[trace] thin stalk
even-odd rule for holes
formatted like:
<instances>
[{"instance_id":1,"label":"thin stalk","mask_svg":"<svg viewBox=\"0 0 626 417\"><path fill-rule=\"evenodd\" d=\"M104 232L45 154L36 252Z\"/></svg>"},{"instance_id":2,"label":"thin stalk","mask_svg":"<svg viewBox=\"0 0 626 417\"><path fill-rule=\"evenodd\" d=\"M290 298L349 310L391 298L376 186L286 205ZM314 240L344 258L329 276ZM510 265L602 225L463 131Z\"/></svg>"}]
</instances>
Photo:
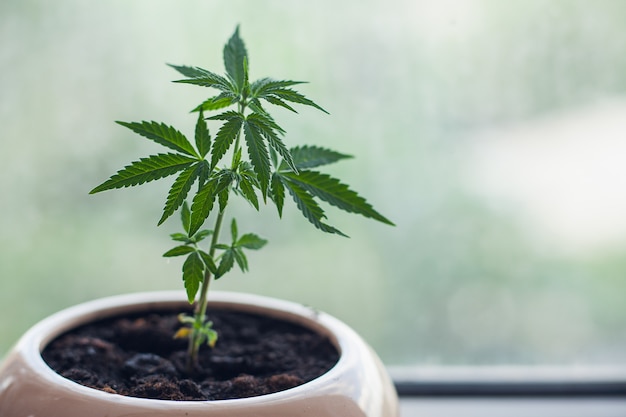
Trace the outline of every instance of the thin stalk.
<instances>
[{"instance_id":1,"label":"thin stalk","mask_svg":"<svg viewBox=\"0 0 626 417\"><path fill-rule=\"evenodd\" d=\"M200 298L197 303L194 314L196 325L200 326L203 325L206 319L206 314L208 303L208 292L210 284L213 275L207 267L200 291ZM198 362L198 353L200 346L199 339L201 336L198 332L193 331L190 338L188 347L187 366L189 373ZM218 213L213 231L209 252L210 258L214 257L222 225L224 219L225 209ZM236 137L232 160L231 164L234 169L235 157L240 147L240 141L241 131L239 131ZM239 110L243 115L246 105L239 103Z\"/></svg>"}]
</instances>

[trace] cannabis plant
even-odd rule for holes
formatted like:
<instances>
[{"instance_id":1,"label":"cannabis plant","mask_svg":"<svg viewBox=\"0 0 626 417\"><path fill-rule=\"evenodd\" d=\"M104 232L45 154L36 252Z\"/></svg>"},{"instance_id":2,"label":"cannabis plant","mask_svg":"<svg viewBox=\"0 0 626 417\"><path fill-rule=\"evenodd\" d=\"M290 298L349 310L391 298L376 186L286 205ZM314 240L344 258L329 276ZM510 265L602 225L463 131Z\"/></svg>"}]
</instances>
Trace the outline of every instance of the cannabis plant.
<instances>
[{"instance_id":1,"label":"cannabis plant","mask_svg":"<svg viewBox=\"0 0 626 417\"><path fill-rule=\"evenodd\" d=\"M176 128L157 122L116 122L132 131L167 148L167 152L154 154L133 162L93 189L91 193L143 184L154 180L177 175L168 193L159 225L180 209L183 232L170 235L177 245L165 253L166 257L184 256L182 277L189 302L195 305L193 316L181 316L182 327L175 336L189 338L189 365L196 364L199 347L204 344L215 345L217 334L207 316L207 294L211 280L221 278L236 265L243 271L248 271L247 250L258 250L268 242L252 232L240 235L235 218L230 221L230 243L220 240L228 205L233 196L243 198L256 210L269 199L277 207L278 215L282 215L287 193L299 210L312 225L324 232L346 236L341 231L325 222L326 215L319 204L320 200L347 212L359 214L388 224L393 224L378 212L359 195L337 179L321 172L316 168L351 157L319 146L299 146L288 148L283 141L285 133L266 109L266 104L282 107L296 113L295 105L309 106L325 113L324 109L292 88L303 82L262 78L250 83L248 55L238 27L223 49L223 58L226 71L225 76L197 67L169 65L185 77L174 82L213 88L218 92L192 110L197 114L193 143ZM215 121L221 125L212 138L206 120ZM202 228L209 217L214 223L211 229Z\"/></svg>"}]
</instances>

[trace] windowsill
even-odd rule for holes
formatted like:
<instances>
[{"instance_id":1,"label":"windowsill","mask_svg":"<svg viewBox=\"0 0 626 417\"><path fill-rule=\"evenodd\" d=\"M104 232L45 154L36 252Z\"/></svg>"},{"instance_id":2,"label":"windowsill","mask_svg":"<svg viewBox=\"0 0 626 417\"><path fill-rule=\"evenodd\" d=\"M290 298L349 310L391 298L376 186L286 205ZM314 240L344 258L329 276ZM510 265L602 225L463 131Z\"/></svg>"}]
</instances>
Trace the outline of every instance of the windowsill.
<instances>
[{"instance_id":1,"label":"windowsill","mask_svg":"<svg viewBox=\"0 0 626 417\"><path fill-rule=\"evenodd\" d=\"M571 417L626 417L626 367L541 367L508 367L434 367L390 368L390 372L397 386L400 397L401 417L425 416L434 417L500 417L504 416Z\"/></svg>"}]
</instances>

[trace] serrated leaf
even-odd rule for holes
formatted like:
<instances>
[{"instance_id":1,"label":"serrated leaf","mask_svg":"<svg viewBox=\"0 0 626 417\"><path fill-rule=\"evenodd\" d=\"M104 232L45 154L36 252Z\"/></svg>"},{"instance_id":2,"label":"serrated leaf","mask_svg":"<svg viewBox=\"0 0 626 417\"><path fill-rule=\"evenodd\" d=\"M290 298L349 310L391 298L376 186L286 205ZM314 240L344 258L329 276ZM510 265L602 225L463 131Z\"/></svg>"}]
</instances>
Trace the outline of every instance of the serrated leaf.
<instances>
[{"instance_id":1,"label":"serrated leaf","mask_svg":"<svg viewBox=\"0 0 626 417\"><path fill-rule=\"evenodd\" d=\"M181 222L186 233L189 233L189 230L191 218L191 212L188 204L185 200L182 205L181 214Z\"/></svg>"},{"instance_id":2,"label":"serrated leaf","mask_svg":"<svg viewBox=\"0 0 626 417\"><path fill-rule=\"evenodd\" d=\"M117 121L117 123L132 130L136 133L164 146L182 153L199 158L200 158L196 151L191 144L183 134L174 128L163 123L142 121L141 123L134 122L130 123L127 122Z\"/></svg>"},{"instance_id":3,"label":"serrated leaf","mask_svg":"<svg viewBox=\"0 0 626 417\"><path fill-rule=\"evenodd\" d=\"M282 141L274 131L276 125L271 118L259 113L251 113L247 118L248 123L254 126L255 129L259 131L268 142L272 149L274 149L292 169L295 173L298 171L292 159L292 157L289 151Z\"/></svg>"},{"instance_id":4,"label":"serrated leaf","mask_svg":"<svg viewBox=\"0 0 626 417\"><path fill-rule=\"evenodd\" d=\"M195 135L195 143L201 158L204 158L210 150L211 140L208 128L206 122L204 118L204 113L200 109L198 119L196 124Z\"/></svg>"},{"instance_id":5,"label":"serrated leaf","mask_svg":"<svg viewBox=\"0 0 626 417\"><path fill-rule=\"evenodd\" d=\"M212 257L210 255L203 251L199 250L198 252L202 259L202 260L207 268L211 273L215 275L217 271L217 268Z\"/></svg>"},{"instance_id":6,"label":"serrated leaf","mask_svg":"<svg viewBox=\"0 0 626 417\"><path fill-rule=\"evenodd\" d=\"M193 200L191 208L191 219L189 232L191 236L196 233L209 215L213 207L216 196L215 189L215 179L208 181L197 193Z\"/></svg>"},{"instance_id":7,"label":"serrated leaf","mask_svg":"<svg viewBox=\"0 0 626 417\"><path fill-rule=\"evenodd\" d=\"M270 175L270 164L268 152L261 133L256 125L247 121L244 122L244 135L247 147L249 157L258 180L264 200L266 199Z\"/></svg>"},{"instance_id":8,"label":"serrated leaf","mask_svg":"<svg viewBox=\"0 0 626 417\"><path fill-rule=\"evenodd\" d=\"M234 217L231 222L231 236L232 242L236 242L238 237L238 232L237 223Z\"/></svg>"},{"instance_id":9,"label":"serrated leaf","mask_svg":"<svg viewBox=\"0 0 626 417\"><path fill-rule=\"evenodd\" d=\"M249 175L242 175L239 184L239 189L244 198L253 205L258 212L259 206L258 198L254 189L253 185L256 181L256 179L252 180Z\"/></svg>"},{"instance_id":10,"label":"serrated leaf","mask_svg":"<svg viewBox=\"0 0 626 417\"><path fill-rule=\"evenodd\" d=\"M172 233L174 234L170 234L170 236L174 241L189 242L189 238L188 235L181 233Z\"/></svg>"},{"instance_id":11,"label":"serrated leaf","mask_svg":"<svg viewBox=\"0 0 626 417\"><path fill-rule=\"evenodd\" d=\"M163 257L174 257L188 254L195 251L194 247L188 246L182 246L182 245L173 248L163 254Z\"/></svg>"},{"instance_id":12,"label":"serrated leaf","mask_svg":"<svg viewBox=\"0 0 626 417\"><path fill-rule=\"evenodd\" d=\"M211 230L204 229L199 231L193 235L193 239L192 239L194 243L198 243L203 240L207 237L211 235L214 232Z\"/></svg>"},{"instance_id":13,"label":"serrated leaf","mask_svg":"<svg viewBox=\"0 0 626 417\"><path fill-rule=\"evenodd\" d=\"M266 100L271 104L279 106L287 109L295 113L298 113L294 108L290 106L284 101L272 95L263 98Z\"/></svg>"},{"instance_id":14,"label":"serrated leaf","mask_svg":"<svg viewBox=\"0 0 626 417\"><path fill-rule=\"evenodd\" d=\"M200 285L204 278L204 264L198 253L195 251L189 255L183 265L183 276L184 284L187 294L189 303L193 303L196 295L199 289Z\"/></svg>"},{"instance_id":15,"label":"serrated leaf","mask_svg":"<svg viewBox=\"0 0 626 417\"><path fill-rule=\"evenodd\" d=\"M247 258L242 250L234 248L232 252L235 260L242 272L247 272L248 270L248 263Z\"/></svg>"},{"instance_id":16,"label":"serrated leaf","mask_svg":"<svg viewBox=\"0 0 626 417\"><path fill-rule=\"evenodd\" d=\"M219 160L224 156L235 140L241 129L243 120L240 114L235 112L227 112L228 116L227 120L220 128L215 138L215 141L213 147L211 161L211 166L214 167L218 164Z\"/></svg>"},{"instance_id":17,"label":"serrated leaf","mask_svg":"<svg viewBox=\"0 0 626 417\"><path fill-rule=\"evenodd\" d=\"M262 78L252 83L250 87L251 93L251 97L256 98L261 98L270 93L274 90L300 84L307 83L302 81L282 80L275 80L271 78Z\"/></svg>"},{"instance_id":18,"label":"serrated leaf","mask_svg":"<svg viewBox=\"0 0 626 417\"><path fill-rule=\"evenodd\" d=\"M168 195L161 219L159 220L158 225L162 224L165 220L173 214L184 202L193 184L196 180L201 170L201 164L195 164L186 169L177 177L169 191Z\"/></svg>"},{"instance_id":19,"label":"serrated leaf","mask_svg":"<svg viewBox=\"0 0 626 417\"><path fill-rule=\"evenodd\" d=\"M311 194L321 199L338 208L347 212L360 214L367 218L371 218L390 225L394 224L379 213L363 198L337 179L325 174L320 173L316 171L302 171L298 174L288 172L281 174L284 178L293 183L296 183Z\"/></svg>"},{"instance_id":20,"label":"serrated leaf","mask_svg":"<svg viewBox=\"0 0 626 417\"><path fill-rule=\"evenodd\" d=\"M234 254L232 249L227 249L222 255L219 266L216 271L215 278L218 279L231 270L234 265Z\"/></svg>"},{"instance_id":21,"label":"serrated leaf","mask_svg":"<svg viewBox=\"0 0 626 417\"><path fill-rule=\"evenodd\" d=\"M262 238L255 234L251 233L248 233L243 235L236 241L235 246L238 247L243 247L247 249L256 250L260 249L266 245L268 241Z\"/></svg>"},{"instance_id":22,"label":"serrated leaf","mask_svg":"<svg viewBox=\"0 0 626 417\"><path fill-rule=\"evenodd\" d=\"M284 203L284 197L285 195L284 186L278 174L274 173L272 176L270 192L270 197L275 204L277 208L279 216L282 218L282 214Z\"/></svg>"},{"instance_id":23,"label":"serrated leaf","mask_svg":"<svg viewBox=\"0 0 626 417\"><path fill-rule=\"evenodd\" d=\"M313 107L327 114L329 113L324 109L303 95L292 89L286 88L278 88L273 90L265 96L273 96L284 100ZM266 99L268 97L263 97Z\"/></svg>"},{"instance_id":24,"label":"serrated leaf","mask_svg":"<svg viewBox=\"0 0 626 417\"><path fill-rule=\"evenodd\" d=\"M322 222L321 220L326 217L323 211L307 191L295 183L291 182L285 182L283 183L288 190L295 202L298 208L302 213L306 219L318 229L331 234L337 234L346 237L348 236L337 229Z\"/></svg>"},{"instance_id":25,"label":"serrated leaf","mask_svg":"<svg viewBox=\"0 0 626 417\"><path fill-rule=\"evenodd\" d=\"M168 153L153 155L133 162L129 165L120 170L103 183L89 192L92 194L107 190L139 185L148 182L169 176L187 168L198 160L179 154Z\"/></svg>"},{"instance_id":26,"label":"serrated leaf","mask_svg":"<svg viewBox=\"0 0 626 417\"><path fill-rule=\"evenodd\" d=\"M223 52L224 65L228 74L237 88L238 93L242 91L244 86L244 82L246 78L246 70L247 52L243 41L239 35L239 27L237 27L235 31L225 46Z\"/></svg>"},{"instance_id":27,"label":"serrated leaf","mask_svg":"<svg viewBox=\"0 0 626 417\"><path fill-rule=\"evenodd\" d=\"M236 103L238 100L236 96L229 92L223 92L216 96L209 98L192 110L192 112L197 112L201 110L206 111L212 111L224 108Z\"/></svg>"},{"instance_id":28,"label":"serrated leaf","mask_svg":"<svg viewBox=\"0 0 626 417\"><path fill-rule=\"evenodd\" d=\"M188 79L178 80L173 82L192 84L207 87L213 87L225 92L235 93L237 91L227 78L221 76L210 71L197 67L179 66L168 64L171 67L175 69L184 76L189 77Z\"/></svg>"},{"instance_id":29,"label":"serrated leaf","mask_svg":"<svg viewBox=\"0 0 626 417\"><path fill-rule=\"evenodd\" d=\"M344 154L328 149L316 146L305 146L292 147L290 150L295 166L299 169L303 170L325 165L331 164L344 159L349 159L353 156ZM287 169L287 165L282 163L279 169L282 170Z\"/></svg>"}]
</instances>

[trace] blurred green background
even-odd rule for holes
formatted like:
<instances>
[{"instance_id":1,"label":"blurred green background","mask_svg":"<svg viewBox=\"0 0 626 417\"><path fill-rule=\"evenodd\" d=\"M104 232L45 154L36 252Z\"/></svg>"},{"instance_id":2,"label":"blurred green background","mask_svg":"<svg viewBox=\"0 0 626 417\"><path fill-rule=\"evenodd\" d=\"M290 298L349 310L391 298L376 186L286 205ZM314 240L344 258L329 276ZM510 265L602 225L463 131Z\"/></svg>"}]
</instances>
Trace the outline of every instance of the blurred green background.
<instances>
[{"instance_id":1,"label":"blurred green background","mask_svg":"<svg viewBox=\"0 0 626 417\"><path fill-rule=\"evenodd\" d=\"M299 116L278 110L275 116L287 131L288 146L313 142L357 157L331 168L398 225L393 228L328 209L329 221L351 236L351 240L316 232L291 206L280 223L271 205L256 213L243 203L233 209L241 230L257 232L271 242L262 252L251 254L249 274L235 273L217 282L212 289L247 291L295 300L334 314L356 328L390 364L623 364L626 360L626 66L626 3L622 1L532 0L418 0L288 2L284 1L111 0L103 2L6 0L0 3L0 353L4 354L24 330L43 317L69 305L102 296L134 291L182 288L179 260L160 257L170 246L168 234L178 229L176 218L156 228L169 183L89 196L87 192L129 161L159 149L112 121L162 120L191 135L196 118L187 112L211 93L208 89L170 83L179 76L164 63L194 65L223 73L221 50L238 23L248 48L252 78L270 77L311 81L299 90L331 112L330 116L303 107Z\"/></svg>"}]
</instances>

